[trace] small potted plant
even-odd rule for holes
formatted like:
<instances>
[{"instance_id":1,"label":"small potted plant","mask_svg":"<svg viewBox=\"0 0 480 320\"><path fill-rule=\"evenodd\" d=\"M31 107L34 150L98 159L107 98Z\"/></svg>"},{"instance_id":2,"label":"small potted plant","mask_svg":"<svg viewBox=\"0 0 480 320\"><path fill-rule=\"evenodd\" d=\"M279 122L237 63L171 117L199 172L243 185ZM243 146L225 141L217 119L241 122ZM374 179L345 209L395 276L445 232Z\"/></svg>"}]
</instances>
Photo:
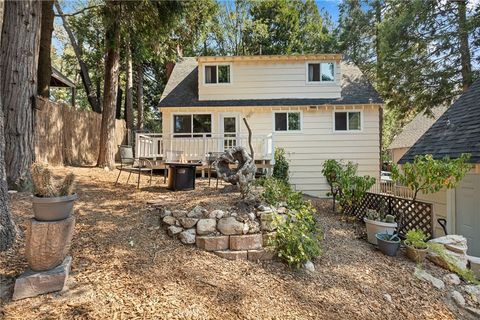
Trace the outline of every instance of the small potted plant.
<instances>
[{"instance_id":1,"label":"small potted plant","mask_svg":"<svg viewBox=\"0 0 480 320\"><path fill-rule=\"evenodd\" d=\"M38 163L34 163L31 169L34 192L32 199L34 215L36 220L43 221L53 221L62 220L67 218L73 213L73 202L77 199L77 195L74 191L74 183L75 177L73 173L69 173L62 181L54 181L50 170L45 166Z\"/></svg>"},{"instance_id":2,"label":"small potted plant","mask_svg":"<svg viewBox=\"0 0 480 320\"><path fill-rule=\"evenodd\" d=\"M400 239L397 234L376 233L376 237L377 241L379 250L383 253L388 256L396 256L398 250L400 246Z\"/></svg>"},{"instance_id":3,"label":"small potted plant","mask_svg":"<svg viewBox=\"0 0 480 320\"><path fill-rule=\"evenodd\" d=\"M413 261L417 263L422 263L425 259L428 250L427 237L424 232L420 230L416 230L412 229L407 232L406 237L404 243L406 246L406 255Z\"/></svg>"},{"instance_id":4,"label":"small potted plant","mask_svg":"<svg viewBox=\"0 0 480 320\"><path fill-rule=\"evenodd\" d=\"M366 225L367 234L367 238L368 242L372 244L377 245L377 240L376 235L377 233L384 234L394 234L397 227L397 223L395 221L395 217L392 215L385 215L377 211L372 209L368 209L364 221Z\"/></svg>"}]
</instances>

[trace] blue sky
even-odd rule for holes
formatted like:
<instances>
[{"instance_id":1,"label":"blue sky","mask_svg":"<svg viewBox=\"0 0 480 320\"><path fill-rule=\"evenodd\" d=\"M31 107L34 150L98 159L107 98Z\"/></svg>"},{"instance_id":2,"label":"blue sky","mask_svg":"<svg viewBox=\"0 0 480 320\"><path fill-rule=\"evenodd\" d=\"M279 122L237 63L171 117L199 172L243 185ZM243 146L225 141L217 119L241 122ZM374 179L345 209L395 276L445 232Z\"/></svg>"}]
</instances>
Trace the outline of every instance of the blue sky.
<instances>
[{"instance_id":1,"label":"blue sky","mask_svg":"<svg viewBox=\"0 0 480 320\"><path fill-rule=\"evenodd\" d=\"M335 24L338 20L339 14L338 6L341 1L339 0L316 0L317 5L319 9L323 9L331 15L332 19L332 20Z\"/></svg>"}]
</instances>

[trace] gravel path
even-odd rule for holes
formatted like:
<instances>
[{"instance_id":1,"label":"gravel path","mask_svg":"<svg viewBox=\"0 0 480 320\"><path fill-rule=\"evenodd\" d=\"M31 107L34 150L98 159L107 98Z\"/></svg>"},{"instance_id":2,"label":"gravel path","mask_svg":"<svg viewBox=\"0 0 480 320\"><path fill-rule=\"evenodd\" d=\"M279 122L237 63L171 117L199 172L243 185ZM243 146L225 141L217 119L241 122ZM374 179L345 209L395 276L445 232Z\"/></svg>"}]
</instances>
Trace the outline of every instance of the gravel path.
<instances>
[{"instance_id":1,"label":"gravel path","mask_svg":"<svg viewBox=\"0 0 480 320\"><path fill-rule=\"evenodd\" d=\"M197 204L210 206L229 205L239 196L234 193L222 193L209 187L206 181L200 181L196 191L171 193L160 187L164 179L158 178L155 186L137 190L133 184L113 186L117 172L107 172L94 168L55 168L56 175L72 169L77 175L79 199L76 203L77 226L71 250L74 261L67 291L14 302L10 301L13 280L27 268L23 253L23 235L14 248L0 255L1 297L0 318L11 319L247 319L452 319L467 317L453 306L447 297L449 289L439 290L413 277L414 264L407 261L402 252L396 259L384 256L359 237L363 228L349 222L341 222L338 216L329 213L328 202L316 201L319 211L319 225L324 231L323 256L315 262L316 273L308 276L304 271L292 270L280 262L255 263L244 261L229 261L170 239L159 223L158 213L147 205L148 200L161 199L171 207L191 208ZM17 224L23 231L26 220L31 216L31 206L28 194L13 194L12 209ZM427 263L425 267L431 274L442 275L443 271Z\"/></svg>"}]
</instances>

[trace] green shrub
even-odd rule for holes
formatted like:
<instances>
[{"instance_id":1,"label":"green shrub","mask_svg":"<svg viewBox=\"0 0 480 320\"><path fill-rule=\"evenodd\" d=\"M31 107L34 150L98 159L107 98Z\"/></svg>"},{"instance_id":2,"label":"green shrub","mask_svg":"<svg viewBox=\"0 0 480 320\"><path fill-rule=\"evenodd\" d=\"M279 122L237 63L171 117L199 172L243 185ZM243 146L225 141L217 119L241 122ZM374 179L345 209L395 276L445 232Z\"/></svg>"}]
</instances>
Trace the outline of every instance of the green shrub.
<instances>
[{"instance_id":1,"label":"green shrub","mask_svg":"<svg viewBox=\"0 0 480 320\"><path fill-rule=\"evenodd\" d=\"M327 196L332 196L333 200L333 210L335 213L336 198L340 190L339 187L338 178L340 177L342 170L342 165L339 161L332 159L328 159L323 163L322 173L325 177L330 188L330 190L327 194Z\"/></svg>"},{"instance_id":2,"label":"green shrub","mask_svg":"<svg viewBox=\"0 0 480 320\"><path fill-rule=\"evenodd\" d=\"M292 191L291 187L285 182L272 177L269 177L263 181L264 191L262 195L263 199L270 205L276 206L281 202L287 202L289 196Z\"/></svg>"},{"instance_id":3,"label":"green shrub","mask_svg":"<svg viewBox=\"0 0 480 320\"><path fill-rule=\"evenodd\" d=\"M278 216L275 220L277 229L274 237L270 239L268 245L273 246L279 257L287 262L291 266L298 267L302 266L305 262L309 261L317 257L321 254L320 241L320 233L316 226L314 216L315 210L311 204L307 203L297 210L290 210L287 212L286 219L280 219Z\"/></svg>"},{"instance_id":4,"label":"green shrub","mask_svg":"<svg viewBox=\"0 0 480 320\"><path fill-rule=\"evenodd\" d=\"M413 247L417 249L424 249L428 247L427 241L427 237L423 231L419 230L412 229L407 232L405 241L404 241L406 245Z\"/></svg>"},{"instance_id":5,"label":"green shrub","mask_svg":"<svg viewBox=\"0 0 480 320\"><path fill-rule=\"evenodd\" d=\"M282 148L276 148L274 154L274 158L275 162L273 170L273 177L286 183L288 183L289 179L289 164L285 156L285 150Z\"/></svg>"}]
</instances>

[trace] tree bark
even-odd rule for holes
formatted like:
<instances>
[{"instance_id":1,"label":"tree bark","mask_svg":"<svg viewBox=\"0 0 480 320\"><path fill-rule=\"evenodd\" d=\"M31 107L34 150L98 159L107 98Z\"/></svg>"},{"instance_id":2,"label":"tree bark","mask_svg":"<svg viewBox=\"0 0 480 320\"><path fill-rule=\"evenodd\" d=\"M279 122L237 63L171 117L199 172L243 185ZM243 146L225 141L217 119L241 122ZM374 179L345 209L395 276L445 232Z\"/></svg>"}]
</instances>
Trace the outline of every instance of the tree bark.
<instances>
[{"instance_id":1,"label":"tree bark","mask_svg":"<svg viewBox=\"0 0 480 320\"><path fill-rule=\"evenodd\" d=\"M97 95L92 88L92 83L88 71L88 69L82 57L83 54L82 49L77 43L74 35L70 28L66 18L63 13L62 9L57 1L55 1L55 5L56 9L62 20L63 26L69 37L70 41L75 53L77 59L80 66L81 77L87 96L87 98L91 107L94 112L101 113L102 111L100 102Z\"/></svg>"},{"instance_id":2,"label":"tree bark","mask_svg":"<svg viewBox=\"0 0 480 320\"><path fill-rule=\"evenodd\" d=\"M136 95L137 101L137 130L143 130L144 122L144 114L143 93L143 65L140 61L137 65L137 71L136 69L137 77Z\"/></svg>"},{"instance_id":3,"label":"tree bark","mask_svg":"<svg viewBox=\"0 0 480 320\"><path fill-rule=\"evenodd\" d=\"M16 233L16 229L9 210L9 199L8 190L5 167L5 148L4 125L4 119L2 101L2 97L1 86L0 88L0 252L9 249L13 243ZM1 44L2 27L3 23L4 1L0 0L0 42ZM0 60L0 65L2 64Z\"/></svg>"},{"instance_id":4,"label":"tree bark","mask_svg":"<svg viewBox=\"0 0 480 320\"><path fill-rule=\"evenodd\" d=\"M113 170L115 163L115 118L116 102L118 86L120 52L119 48L120 36L120 28L118 20L120 13L120 4L115 1L108 1L106 5L105 12L107 24L106 29L106 52L104 82L104 90L103 107L101 127L100 138L100 145L99 154L97 162L97 166L102 167L107 167Z\"/></svg>"},{"instance_id":5,"label":"tree bark","mask_svg":"<svg viewBox=\"0 0 480 320\"><path fill-rule=\"evenodd\" d=\"M54 16L53 6L54 0L44 0L42 3L42 10L41 31L40 46L38 68L38 95L48 99L50 95L50 83L52 70L51 67L51 45L53 28Z\"/></svg>"},{"instance_id":6,"label":"tree bark","mask_svg":"<svg viewBox=\"0 0 480 320\"><path fill-rule=\"evenodd\" d=\"M125 101L125 115L126 125L127 129L131 132L134 128L133 113L133 73L132 58L130 45L131 44L127 43L126 54L126 78Z\"/></svg>"},{"instance_id":7,"label":"tree bark","mask_svg":"<svg viewBox=\"0 0 480 320\"><path fill-rule=\"evenodd\" d=\"M123 91L119 84L117 94L116 113L116 119L121 119L122 100L123 96Z\"/></svg>"},{"instance_id":8,"label":"tree bark","mask_svg":"<svg viewBox=\"0 0 480 320\"><path fill-rule=\"evenodd\" d=\"M468 89L472 82L471 56L470 51L468 39L468 30L466 12L466 1L457 1L458 5L458 32L460 47L461 72L462 76L462 83L463 91L466 91Z\"/></svg>"},{"instance_id":9,"label":"tree bark","mask_svg":"<svg viewBox=\"0 0 480 320\"><path fill-rule=\"evenodd\" d=\"M40 1L31 0L27 1L5 1L4 20L0 50L0 89L2 93L4 118L5 154L5 165L7 176L7 181L10 187L19 190L24 190L30 186L30 167L34 159L34 106L37 89L37 73L41 23L41 9L42 5Z\"/></svg>"}]
</instances>

